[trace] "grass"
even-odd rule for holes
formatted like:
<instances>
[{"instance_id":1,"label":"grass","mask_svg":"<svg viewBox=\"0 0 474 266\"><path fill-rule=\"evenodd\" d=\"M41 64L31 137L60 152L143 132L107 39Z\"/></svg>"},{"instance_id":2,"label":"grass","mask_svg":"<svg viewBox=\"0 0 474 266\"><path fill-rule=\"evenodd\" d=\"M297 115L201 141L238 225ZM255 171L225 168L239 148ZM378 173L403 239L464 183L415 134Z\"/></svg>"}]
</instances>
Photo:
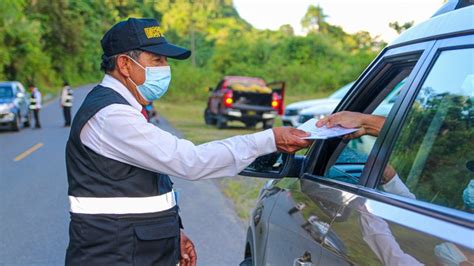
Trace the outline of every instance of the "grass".
<instances>
[{"instance_id":1,"label":"grass","mask_svg":"<svg viewBox=\"0 0 474 266\"><path fill-rule=\"evenodd\" d=\"M226 138L238 135L255 133L261 130L261 125L257 125L256 129L246 129L242 123L238 122L230 122L228 128L220 130L213 126L205 125L204 122L203 112L206 106L206 101L179 101L175 100L162 100L155 103L155 107L159 114L163 116L177 129L181 132L186 139L191 141L196 145L212 141ZM244 220L248 219L251 210L254 208L261 187L269 180L263 179L238 176L218 179L215 180L223 192L233 203L239 217ZM299 95L287 95L285 102L290 103L303 100L321 97L325 97L328 93L319 93L310 97ZM277 119L274 126L281 126L281 120Z\"/></svg>"}]
</instances>

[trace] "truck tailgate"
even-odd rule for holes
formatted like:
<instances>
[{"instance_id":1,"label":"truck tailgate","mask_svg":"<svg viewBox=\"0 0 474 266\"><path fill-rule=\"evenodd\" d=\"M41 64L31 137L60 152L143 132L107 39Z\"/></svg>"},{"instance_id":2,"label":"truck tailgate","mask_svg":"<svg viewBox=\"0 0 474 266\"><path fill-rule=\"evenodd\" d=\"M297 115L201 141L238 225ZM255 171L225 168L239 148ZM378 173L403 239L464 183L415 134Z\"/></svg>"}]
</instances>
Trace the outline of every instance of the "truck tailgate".
<instances>
[{"instance_id":1,"label":"truck tailgate","mask_svg":"<svg viewBox=\"0 0 474 266\"><path fill-rule=\"evenodd\" d=\"M243 107L241 108L250 108L250 106L268 107L271 108L272 94L264 93L247 92L237 91L233 91L233 97L234 107L241 106Z\"/></svg>"}]
</instances>

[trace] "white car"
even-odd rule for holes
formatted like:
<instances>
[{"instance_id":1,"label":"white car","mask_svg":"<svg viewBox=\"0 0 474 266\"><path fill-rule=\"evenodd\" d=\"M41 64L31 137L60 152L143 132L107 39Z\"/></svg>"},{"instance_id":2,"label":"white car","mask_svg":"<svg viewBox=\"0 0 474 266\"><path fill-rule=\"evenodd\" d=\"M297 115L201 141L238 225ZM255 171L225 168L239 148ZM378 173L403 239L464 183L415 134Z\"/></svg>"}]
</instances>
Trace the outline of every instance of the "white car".
<instances>
[{"instance_id":1,"label":"white car","mask_svg":"<svg viewBox=\"0 0 474 266\"><path fill-rule=\"evenodd\" d=\"M324 102L316 106L308 108L301 110L300 114L298 118L297 125L299 125L313 118L320 119L332 113L339 103L340 99L339 101L332 101ZM374 110L373 114L378 115L387 116L400 92L400 88L401 89L405 83L405 79L397 84L393 92ZM342 90L344 87L339 90L336 93ZM352 83L345 86L351 85L352 87Z\"/></svg>"},{"instance_id":2,"label":"white car","mask_svg":"<svg viewBox=\"0 0 474 266\"><path fill-rule=\"evenodd\" d=\"M352 83L347 84L336 91L327 98L310 100L302 101L291 104L285 107L285 114L281 117L283 125L297 127L300 123L298 122L299 116L301 111L305 109L317 106L321 107L326 106L331 107L335 107L345 95L355 82L350 82ZM331 113L334 108L328 112Z\"/></svg>"}]
</instances>

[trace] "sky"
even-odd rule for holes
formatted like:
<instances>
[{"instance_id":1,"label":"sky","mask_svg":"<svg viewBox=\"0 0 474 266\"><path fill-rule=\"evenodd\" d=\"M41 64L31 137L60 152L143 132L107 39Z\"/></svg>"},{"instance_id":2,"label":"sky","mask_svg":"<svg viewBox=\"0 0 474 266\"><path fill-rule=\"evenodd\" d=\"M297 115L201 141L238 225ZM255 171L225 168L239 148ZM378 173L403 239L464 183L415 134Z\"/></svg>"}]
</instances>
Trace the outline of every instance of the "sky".
<instances>
[{"instance_id":1,"label":"sky","mask_svg":"<svg viewBox=\"0 0 474 266\"><path fill-rule=\"evenodd\" d=\"M234 0L234 4L241 17L259 29L266 29L277 30L281 25L288 24L292 25L296 34L304 34L300 22L310 5L320 5L327 16L327 21L331 24L341 26L346 32L351 33L363 30L370 32L372 36L380 35L381 39L387 42L391 42L396 38L398 34L388 26L390 22L397 21L401 23L414 20L416 24L430 18L443 4L442 0L369 0L350 1L346 0Z\"/></svg>"}]
</instances>

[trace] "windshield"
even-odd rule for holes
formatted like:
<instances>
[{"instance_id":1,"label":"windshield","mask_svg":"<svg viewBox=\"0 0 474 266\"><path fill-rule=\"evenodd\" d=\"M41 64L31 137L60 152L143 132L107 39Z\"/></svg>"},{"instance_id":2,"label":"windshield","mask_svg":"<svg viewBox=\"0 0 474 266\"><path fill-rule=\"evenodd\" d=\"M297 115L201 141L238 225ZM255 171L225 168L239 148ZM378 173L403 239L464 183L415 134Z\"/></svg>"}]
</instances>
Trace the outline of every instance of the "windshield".
<instances>
[{"instance_id":1,"label":"windshield","mask_svg":"<svg viewBox=\"0 0 474 266\"><path fill-rule=\"evenodd\" d=\"M335 92L329 96L329 99L342 99L346 94L352 86L354 83L355 82L350 82L352 83L347 84L339 89Z\"/></svg>"},{"instance_id":2,"label":"windshield","mask_svg":"<svg viewBox=\"0 0 474 266\"><path fill-rule=\"evenodd\" d=\"M12 98L13 96L13 92L11 87L9 86L0 86L0 98Z\"/></svg>"}]
</instances>

